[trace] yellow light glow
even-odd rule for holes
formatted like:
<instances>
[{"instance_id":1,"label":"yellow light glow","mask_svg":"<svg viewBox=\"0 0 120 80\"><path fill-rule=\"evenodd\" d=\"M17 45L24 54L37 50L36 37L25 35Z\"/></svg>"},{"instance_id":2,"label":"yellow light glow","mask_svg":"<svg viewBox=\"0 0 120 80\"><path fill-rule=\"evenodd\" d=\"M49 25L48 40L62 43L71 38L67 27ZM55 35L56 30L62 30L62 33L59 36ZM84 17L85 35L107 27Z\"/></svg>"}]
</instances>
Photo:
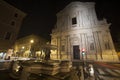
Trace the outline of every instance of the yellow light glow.
<instances>
[{"instance_id":1,"label":"yellow light glow","mask_svg":"<svg viewBox=\"0 0 120 80\"><path fill-rule=\"evenodd\" d=\"M30 40L30 43L34 43L34 40Z\"/></svg>"},{"instance_id":2,"label":"yellow light glow","mask_svg":"<svg viewBox=\"0 0 120 80\"><path fill-rule=\"evenodd\" d=\"M22 46L22 50L23 49L26 47Z\"/></svg>"}]
</instances>

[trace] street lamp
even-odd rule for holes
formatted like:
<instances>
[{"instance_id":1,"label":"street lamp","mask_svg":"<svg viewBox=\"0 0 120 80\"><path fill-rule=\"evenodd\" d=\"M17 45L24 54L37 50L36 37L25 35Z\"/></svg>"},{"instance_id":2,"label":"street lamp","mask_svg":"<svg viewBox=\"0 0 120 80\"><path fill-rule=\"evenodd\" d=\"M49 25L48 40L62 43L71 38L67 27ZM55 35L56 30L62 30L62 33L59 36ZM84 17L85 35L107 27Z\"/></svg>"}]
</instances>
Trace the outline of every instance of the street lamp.
<instances>
[{"instance_id":1,"label":"street lamp","mask_svg":"<svg viewBox=\"0 0 120 80\"><path fill-rule=\"evenodd\" d=\"M22 45L21 49L20 53L21 52L20 56L23 57L24 57L25 51L25 47L23 46Z\"/></svg>"},{"instance_id":2,"label":"street lamp","mask_svg":"<svg viewBox=\"0 0 120 80\"><path fill-rule=\"evenodd\" d=\"M32 45L34 42L34 40L32 38L30 41L30 56L32 56Z\"/></svg>"},{"instance_id":3,"label":"street lamp","mask_svg":"<svg viewBox=\"0 0 120 80\"><path fill-rule=\"evenodd\" d=\"M26 47L22 46L22 50L23 49Z\"/></svg>"},{"instance_id":4,"label":"street lamp","mask_svg":"<svg viewBox=\"0 0 120 80\"><path fill-rule=\"evenodd\" d=\"M34 40L30 40L30 43L34 43Z\"/></svg>"}]
</instances>

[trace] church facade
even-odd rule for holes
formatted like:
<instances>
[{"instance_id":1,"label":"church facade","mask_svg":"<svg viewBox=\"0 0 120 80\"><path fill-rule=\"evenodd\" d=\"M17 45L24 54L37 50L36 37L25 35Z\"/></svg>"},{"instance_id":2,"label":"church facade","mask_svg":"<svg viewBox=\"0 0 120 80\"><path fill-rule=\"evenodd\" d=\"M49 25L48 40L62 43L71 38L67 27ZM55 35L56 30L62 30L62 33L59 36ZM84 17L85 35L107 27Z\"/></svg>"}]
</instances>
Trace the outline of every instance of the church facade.
<instances>
[{"instance_id":1,"label":"church facade","mask_svg":"<svg viewBox=\"0 0 120 80\"><path fill-rule=\"evenodd\" d=\"M109 25L105 19L101 20L98 20L97 17L95 10L95 3L93 2L73 2L71 3L58 13L57 14L57 21L55 27L52 31L51 36L51 44L57 46L57 49L55 50L51 50L51 58L54 59L61 59L78 60L88 60L105 61L117 61L118 59L118 57L116 53L112 39L109 28L110 24Z\"/></svg>"}]
</instances>

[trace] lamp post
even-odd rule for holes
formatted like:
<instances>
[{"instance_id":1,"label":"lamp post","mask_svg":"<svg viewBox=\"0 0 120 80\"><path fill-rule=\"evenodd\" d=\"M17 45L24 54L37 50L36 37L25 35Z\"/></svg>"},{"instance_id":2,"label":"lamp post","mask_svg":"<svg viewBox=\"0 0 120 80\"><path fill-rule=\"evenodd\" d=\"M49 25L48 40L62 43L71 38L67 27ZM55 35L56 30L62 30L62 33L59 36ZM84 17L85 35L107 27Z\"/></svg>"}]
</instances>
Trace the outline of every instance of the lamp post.
<instances>
[{"instance_id":1,"label":"lamp post","mask_svg":"<svg viewBox=\"0 0 120 80\"><path fill-rule=\"evenodd\" d=\"M34 42L34 40L32 38L30 41L30 54L29 55L30 57L33 56L32 51L32 45Z\"/></svg>"},{"instance_id":2,"label":"lamp post","mask_svg":"<svg viewBox=\"0 0 120 80\"><path fill-rule=\"evenodd\" d=\"M21 48L21 57L24 57L25 52L24 54L25 50L25 47L23 45Z\"/></svg>"},{"instance_id":3,"label":"lamp post","mask_svg":"<svg viewBox=\"0 0 120 80\"><path fill-rule=\"evenodd\" d=\"M30 40L30 43L34 43L34 40Z\"/></svg>"}]
</instances>

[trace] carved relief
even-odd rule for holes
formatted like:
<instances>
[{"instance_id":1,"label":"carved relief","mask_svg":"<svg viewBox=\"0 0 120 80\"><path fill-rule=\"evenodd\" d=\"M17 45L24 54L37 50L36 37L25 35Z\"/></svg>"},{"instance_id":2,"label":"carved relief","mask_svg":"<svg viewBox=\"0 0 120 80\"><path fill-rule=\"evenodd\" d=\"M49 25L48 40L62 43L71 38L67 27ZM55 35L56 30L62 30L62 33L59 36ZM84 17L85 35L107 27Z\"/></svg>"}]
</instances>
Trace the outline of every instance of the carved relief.
<instances>
[{"instance_id":1,"label":"carved relief","mask_svg":"<svg viewBox=\"0 0 120 80\"><path fill-rule=\"evenodd\" d=\"M89 42L91 43L95 42L94 41L92 33L89 33L87 36Z\"/></svg>"},{"instance_id":2,"label":"carved relief","mask_svg":"<svg viewBox=\"0 0 120 80\"><path fill-rule=\"evenodd\" d=\"M78 45L79 43L79 38L77 37L72 37L71 40L71 44L74 45Z\"/></svg>"},{"instance_id":3,"label":"carved relief","mask_svg":"<svg viewBox=\"0 0 120 80\"><path fill-rule=\"evenodd\" d=\"M65 45L66 43L66 39L62 39L61 42L62 45Z\"/></svg>"},{"instance_id":4,"label":"carved relief","mask_svg":"<svg viewBox=\"0 0 120 80\"><path fill-rule=\"evenodd\" d=\"M51 44L56 45L57 45L57 39L53 39L51 42Z\"/></svg>"}]
</instances>

